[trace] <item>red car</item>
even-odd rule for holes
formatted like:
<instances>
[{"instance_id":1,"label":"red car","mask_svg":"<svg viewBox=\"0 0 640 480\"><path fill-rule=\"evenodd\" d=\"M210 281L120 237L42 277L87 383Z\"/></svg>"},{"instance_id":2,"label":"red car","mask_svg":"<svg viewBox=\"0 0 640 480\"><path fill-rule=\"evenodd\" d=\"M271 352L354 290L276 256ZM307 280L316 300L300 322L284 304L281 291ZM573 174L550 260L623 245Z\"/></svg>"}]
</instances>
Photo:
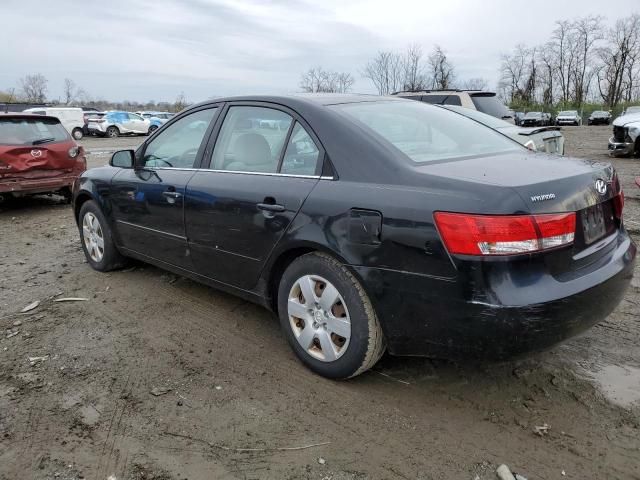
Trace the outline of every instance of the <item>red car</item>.
<instances>
[{"instance_id":1,"label":"red car","mask_svg":"<svg viewBox=\"0 0 640 480\"><path fill-rule=\"evenodd\" d=\"M0 202L9 198L41 193L59 193L69 200L71 196L71 188L76 178L86 170L86 159L83 148L77 145L58 119L54 117L21 113L0 114Z\"/></svg>"}]
</instances>

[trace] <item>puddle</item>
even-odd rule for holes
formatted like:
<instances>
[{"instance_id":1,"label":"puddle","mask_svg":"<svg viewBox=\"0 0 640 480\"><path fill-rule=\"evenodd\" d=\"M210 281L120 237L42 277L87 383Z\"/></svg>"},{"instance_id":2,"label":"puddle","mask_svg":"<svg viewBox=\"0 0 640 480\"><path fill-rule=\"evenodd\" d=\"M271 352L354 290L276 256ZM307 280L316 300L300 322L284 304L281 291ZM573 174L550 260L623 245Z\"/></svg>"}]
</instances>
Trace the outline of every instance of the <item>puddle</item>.
<instances>
[{"instance_id":1,"label":"puddle","mask_svg":"<svg viewBox=\"0 0 640 480\"><path fill-rule=\"evenodd\" d=\"M609 365L601 368L600 370L589 372L589 375L597 382L600 389L603 393L611 402L624 407L629 407L635 404L640 404L640 369L626 365L623 366Z\"/></svg>"}]
</instances>

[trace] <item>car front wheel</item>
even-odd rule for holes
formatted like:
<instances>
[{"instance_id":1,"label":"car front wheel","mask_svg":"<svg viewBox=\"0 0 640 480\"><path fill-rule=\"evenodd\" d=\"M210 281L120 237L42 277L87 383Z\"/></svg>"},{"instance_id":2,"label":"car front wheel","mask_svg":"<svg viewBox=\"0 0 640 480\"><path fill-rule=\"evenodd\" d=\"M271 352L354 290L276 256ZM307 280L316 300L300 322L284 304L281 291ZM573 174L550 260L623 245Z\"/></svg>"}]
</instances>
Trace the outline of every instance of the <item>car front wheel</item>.
<instances>
[{"instance_id":1,"label":"car front wheel","mask_svg":"<svg viewBox=\"0 0 640 480\"><path fill-rule=\"evenodd\" d=\"M82 247L87 260L91 267L96 270L106 272L120 267L124 265L125 259L118 251L113 241L110 228L101 210L96 202L89 200L82 205L79 216L79 225Z\"/></svg>"},{"instance_id":2,"label":"car front wheel","mask_svg":"<svg viewBox=\"0 0 640 480\"><path fill-rule=\"evenodd\" d=\"M281 278L278 294L278 310L282 329L296 354L305 365L318 374L332 379L345 379L361 374L375 365L384 352L385 345L382 331L372 305L362 286L346 267L332 257L321 253L312 253L300 257L290 264Z\"/></svg>"}]
</instances>

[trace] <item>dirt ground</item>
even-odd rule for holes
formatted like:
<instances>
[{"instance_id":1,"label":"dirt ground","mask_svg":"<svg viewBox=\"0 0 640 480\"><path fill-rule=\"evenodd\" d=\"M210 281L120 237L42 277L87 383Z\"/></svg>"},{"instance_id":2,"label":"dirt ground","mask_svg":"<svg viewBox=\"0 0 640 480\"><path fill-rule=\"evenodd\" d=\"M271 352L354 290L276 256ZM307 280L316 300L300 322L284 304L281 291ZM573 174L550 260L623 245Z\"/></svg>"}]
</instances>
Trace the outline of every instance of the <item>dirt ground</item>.
<instances>
[{"instance_id":1,"label":"dirt ground","mask_svg":"<svg viewBox=\"0 0 640 480\"><path fill-rule=\"evenodd\" d=\"M494 479L496 466L505 463L528 479L640 479L640 271L616 312L585 335L537 356L509 364L463 365L425 359L384 357L374 370L350 381L334 382L313 375L297 361L280 332L277 320L264 309L144 264L108 274L95 273L85 262L70 208L55 197L35 197L0 208L0 480L31 479L170 480L223 479ZM606 148L610 127L566 127L568 154L607 161ZM612 160L620 173L626 194L625 216L636 241L640 241L640 190L632 182L640 173L640 159ZM105 164L111 150L137 145L143 138L85 139L91 166ZM23 315L21 310L36 300L40 305ZM54 302L61 297L81 297L82 301Z\"/></svg>"}]
</instances>

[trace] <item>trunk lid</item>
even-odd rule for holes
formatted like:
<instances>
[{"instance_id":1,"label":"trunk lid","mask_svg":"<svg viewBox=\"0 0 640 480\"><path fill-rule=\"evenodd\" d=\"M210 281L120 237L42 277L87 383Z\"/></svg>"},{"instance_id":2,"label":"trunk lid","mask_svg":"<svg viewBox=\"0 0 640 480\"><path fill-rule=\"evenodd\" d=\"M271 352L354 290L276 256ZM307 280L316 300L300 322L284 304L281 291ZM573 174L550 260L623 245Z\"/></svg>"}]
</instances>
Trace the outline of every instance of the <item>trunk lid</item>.
<instances>
[{"instance_id":1,"label":"trunk lid","mask_svg":"<svg viewBox=\"0 0 640 480\"><path fill-rule=\"evenodd\" d=\"M508 153L487 157L476 157L426 164L417 168L423 173L495 186L497 188L511 188L523 199L526 213L548 213L577 211L612 198L614 194L611 184L615 169L609 164L585 160L523 151L522 153ZM597 192L595 182L600 179L604 181L608 187L603 195Z\"/></svg>"}]
</instances>

